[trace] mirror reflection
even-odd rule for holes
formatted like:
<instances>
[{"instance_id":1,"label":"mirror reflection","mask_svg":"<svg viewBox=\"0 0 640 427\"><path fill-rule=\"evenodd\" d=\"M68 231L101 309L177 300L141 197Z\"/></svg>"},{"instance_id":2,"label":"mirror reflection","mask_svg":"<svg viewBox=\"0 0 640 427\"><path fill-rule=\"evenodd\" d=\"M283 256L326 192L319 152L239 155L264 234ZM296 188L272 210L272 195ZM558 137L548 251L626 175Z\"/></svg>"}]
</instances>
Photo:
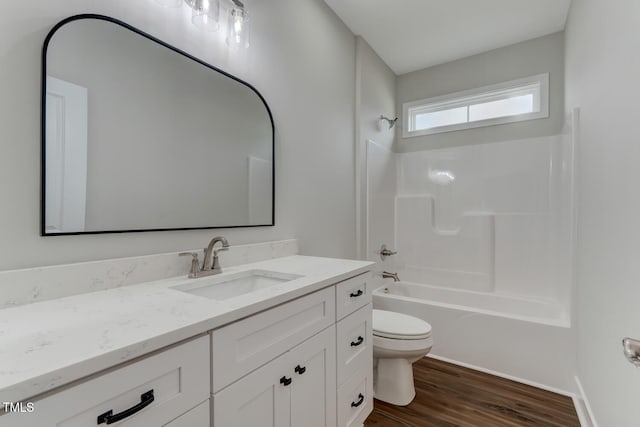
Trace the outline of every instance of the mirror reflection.
<instances>
[{"instance_id":1,"label":"mirror reflection","mask_svg":"<svg viewBox=\"0 0 640 427\"><path fill-rule=\"evenodd\" d=\"M273 225L273 126L270 112L262 97L248 84L201 63L117 21L106 18L71 18L53 31L46 50L44 97L43 174L44 175L42 234L84 233Z\"/></svg>"}]
</instances>

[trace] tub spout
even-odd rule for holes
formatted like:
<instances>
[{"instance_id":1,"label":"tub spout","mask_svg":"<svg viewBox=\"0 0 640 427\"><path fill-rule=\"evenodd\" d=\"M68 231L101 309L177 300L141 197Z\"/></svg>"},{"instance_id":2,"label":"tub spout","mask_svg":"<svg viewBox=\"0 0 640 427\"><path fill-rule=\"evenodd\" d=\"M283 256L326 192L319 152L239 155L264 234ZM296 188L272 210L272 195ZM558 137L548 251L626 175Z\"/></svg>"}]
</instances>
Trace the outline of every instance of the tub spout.
<instances>
[{"instance_id":1,"label":"tub spout","mask_svg":"<svg viewBox=\"0 0 640 427\"><path fill-rule=\"evenodd\" d=\"M386 278L392 278L394 282L399 282L400 280L397 273L392 273L385 271L383 271L382 275L383 279Z\"/></svg>"}]
</instances>

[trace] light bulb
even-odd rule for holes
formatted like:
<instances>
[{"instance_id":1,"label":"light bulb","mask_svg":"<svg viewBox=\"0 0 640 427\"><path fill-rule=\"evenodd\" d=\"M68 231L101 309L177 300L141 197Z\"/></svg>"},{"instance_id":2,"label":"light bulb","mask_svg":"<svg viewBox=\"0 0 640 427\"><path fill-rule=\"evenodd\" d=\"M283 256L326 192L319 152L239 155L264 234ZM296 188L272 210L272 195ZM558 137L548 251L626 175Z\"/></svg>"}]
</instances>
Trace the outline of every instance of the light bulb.
<instances>
[{"instance_id":1,"label":"light bulb","mask_svg":"<svg viewBox=\"0 0 640 427\"><path fill-rule=\"evenodd\" d=\"M249 47L249 16L247 12L244 8L235 7L230 10L226 42L231 48L236 49L240 47Z\"/></svg>"},{"instance_id":2,"label":"light bulb","mask_svg":"<svg viewBox=\"0 0 640 427\"><path fill-rule=\"evenodd\" d=\"M196 0L193 2L192 19L192 23L196 26L207 31L216 31L219 27L219 15L220 5L219 0ZM191 4L188 1L187 4Z\"/></svg>"}]
</instances>

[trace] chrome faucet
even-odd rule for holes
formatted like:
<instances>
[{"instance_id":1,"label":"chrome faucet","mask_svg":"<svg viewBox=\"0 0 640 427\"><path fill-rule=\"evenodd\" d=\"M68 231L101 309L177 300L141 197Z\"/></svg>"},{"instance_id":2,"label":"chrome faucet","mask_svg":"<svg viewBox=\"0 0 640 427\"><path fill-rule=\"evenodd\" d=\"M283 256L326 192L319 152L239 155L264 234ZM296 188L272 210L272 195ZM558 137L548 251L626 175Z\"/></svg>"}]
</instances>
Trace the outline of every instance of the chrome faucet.
<instances>
[{"instance_id":1,"label":"chrome faucet","mask_svg":"<svg viewBox=\"0 0 640 427\"><path fill-rule=\"evenodd\" d=\"M392 278L394 282L399 282L400 280L400 279L397 273L392 273L385 271L383 271L382 276L383 279L388 278Z\"/></svg>"},{"instance_id":2,"label":"chrome faucet","mask_svg":"<svg viewBox=\"0 0 640 427\"><path fill-rule=\"evenodd\" d=\"M179 253L179 256L192 256L192 261L190 270L188 276L190 278L197 278L222 273L222 268L219 262L218 252L228 250L229 248L229 244L225 237L217 236L212 239L204 250L204 258L202 267L200 268L198 257L198 253L194 252L187 252ZM214 250L214 246L219 242L223 245L219 248Z\"/></svg>"}]
</instances>

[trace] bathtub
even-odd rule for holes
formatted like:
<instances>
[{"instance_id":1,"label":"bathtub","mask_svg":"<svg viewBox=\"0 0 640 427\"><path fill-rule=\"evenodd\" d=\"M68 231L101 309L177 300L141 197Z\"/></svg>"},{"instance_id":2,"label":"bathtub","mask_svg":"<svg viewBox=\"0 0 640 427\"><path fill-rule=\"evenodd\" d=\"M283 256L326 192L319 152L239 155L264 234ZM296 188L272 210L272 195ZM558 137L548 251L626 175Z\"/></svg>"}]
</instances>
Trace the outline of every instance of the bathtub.
<instances>
[{"instance_id":1,"label":"bathtub","mask_svg":"<svg viewBox=\"0 0 640 427\"><path fill-rule=\"evenodd\" d=\"M434 343L430 356L487 372L546 389L566 394L574 393L573 364L575 356L574 343L568 315L561 305L553 301L541 300L439 287L402 281L391 284L386 282L373 292L373 308L405 313L422 319L431 324Z\"/></svg>"},{"instance_id":2,"label":"bathtub","mask_svg":"<svg viewBox=\"0 0 640 427\"><path fill-rule=\"evenodd\" d=\"M560 304L553 301L472 291L453 289L408 282L395 282L394 284L379 288L374 292L375 296L407 301L413 301L428 302L429 305L478 313L556 326L566 327L570 326L567 314Z\"/></svg>"}]
</instances>

